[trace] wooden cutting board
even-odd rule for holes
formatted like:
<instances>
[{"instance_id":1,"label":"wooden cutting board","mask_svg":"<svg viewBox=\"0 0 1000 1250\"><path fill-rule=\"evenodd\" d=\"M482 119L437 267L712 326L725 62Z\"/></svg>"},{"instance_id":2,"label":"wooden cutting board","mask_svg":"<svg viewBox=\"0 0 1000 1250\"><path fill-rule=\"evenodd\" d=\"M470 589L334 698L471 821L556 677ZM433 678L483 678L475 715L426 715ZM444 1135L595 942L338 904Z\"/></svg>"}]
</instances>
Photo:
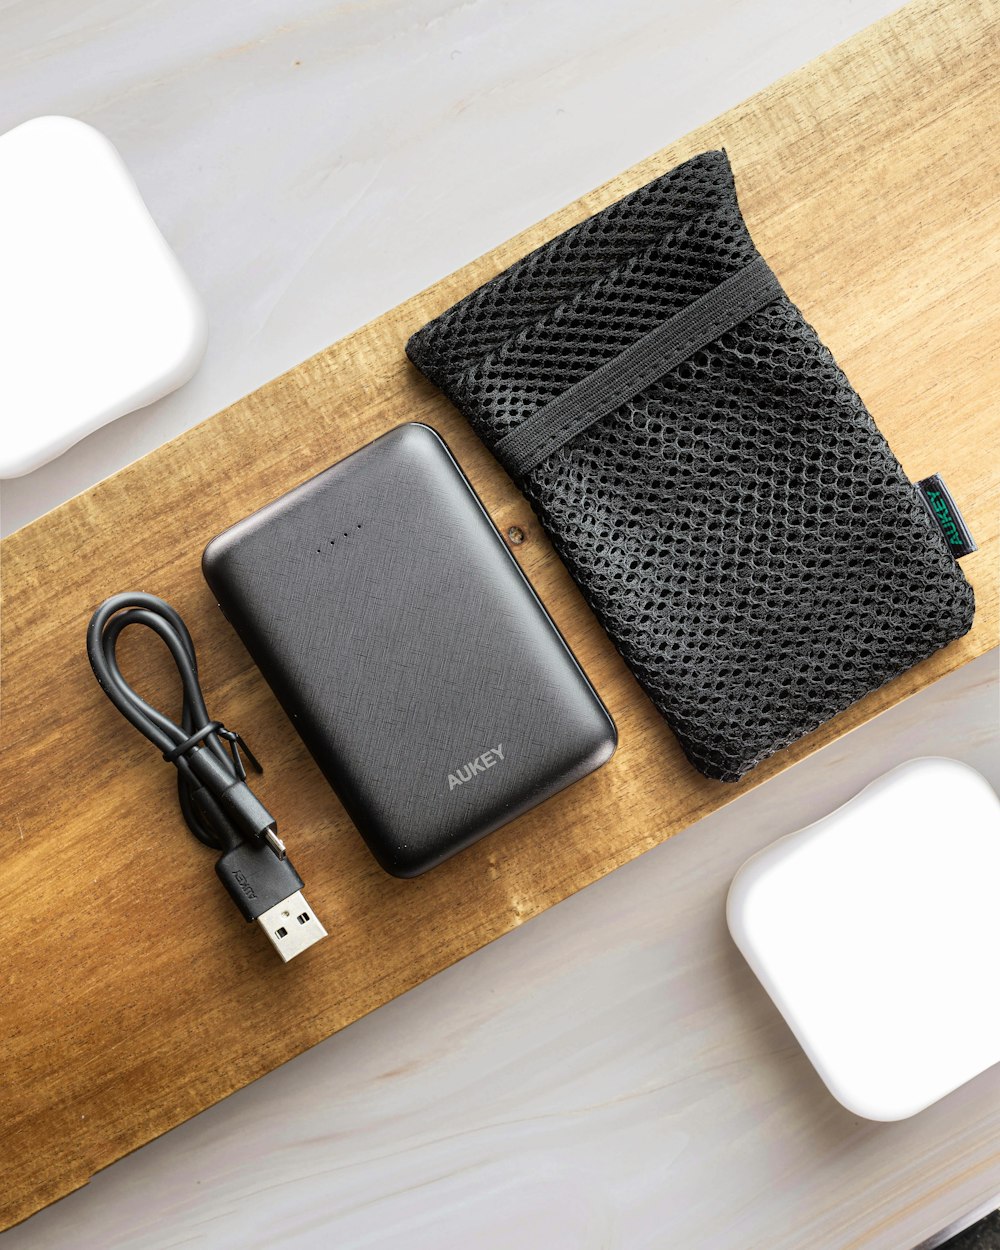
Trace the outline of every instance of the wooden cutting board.
<instances>
[{"instance_id":1,"label":"wooden cutting board","mask_svg":"<svg viewBox=\"0 0 1000 1250\"><path fill-rule=\"evenodd\" d=\"M3 546L3 901L0 905L0 1056L0 1228L83 1184L99 1169L611 870L996 643L998 493L995 350L1000 337L1000 207L995 154L1000 149L997 12L990 2L919 2L886 19L7 539ZM452 408L405 362L402 347L410 332L533 247L696 152L720 145L730 152L745 215L758 246L848 372L913 479L941 471L964 511L981 550L963 563L979 598L973 631L732 787L696 775L593 619L516 490ZM395 881L378 870L215 605L199 574L200 551L212 534L404 419L427 420L445 435L502 531L517 524L528 536L515 552L617 720L622 743L612 762L577 786L416 882ZM210 710L245 733L268 768L259 792L275 813L331 938L287 968L237 915L214 878L211 855L187 836L176 811L172 774L97 691L84 654L85 623L98 601L120 589L150 590L173 602L193 629ZM142 672L152 700L174 700L172 671L152 639L127 640L126 671Z\"/></svg>"}]
</instances>

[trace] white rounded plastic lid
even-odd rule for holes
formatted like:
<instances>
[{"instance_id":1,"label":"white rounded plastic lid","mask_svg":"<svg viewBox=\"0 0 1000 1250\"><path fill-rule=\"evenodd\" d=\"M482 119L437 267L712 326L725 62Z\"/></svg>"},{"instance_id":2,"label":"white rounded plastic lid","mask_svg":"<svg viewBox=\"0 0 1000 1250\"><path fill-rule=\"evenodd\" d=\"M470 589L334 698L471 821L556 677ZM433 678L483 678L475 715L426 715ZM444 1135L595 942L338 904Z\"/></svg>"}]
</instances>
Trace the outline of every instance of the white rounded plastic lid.
<instances>
[{"instance_id":1,"label":"white rounded plastic lid","mask_svg":"<svg viewBox=\"0 0 1000 1250\"><path fill-rule=\"evenodd\" d=\"M206 321L201 303L149 213L130 174L113 145L94 128L70 118L53 116L33 119L0 136L0 411L4 417L0 448L0 477L19 476L40 466L104 423L160 398L187 380L199 364L206 343Z\"/></svg>"},{"instance_id":2,"label":"white rounded plastic lid","mask_svg":"<svg viewBox=\"0 0 1000 1250\"><path fill-rule=\"evenodd\" d=\"M873 1120L896 1120L913 1115L1000 1060L1000 928L997 899L1000 882L1000 799L974 769L950 759L916 759L886 774L833 814L759 852L738 871L728 895L727 916L732 936L834 1096L852 1112Z\"/></svg>"}]
</instances>

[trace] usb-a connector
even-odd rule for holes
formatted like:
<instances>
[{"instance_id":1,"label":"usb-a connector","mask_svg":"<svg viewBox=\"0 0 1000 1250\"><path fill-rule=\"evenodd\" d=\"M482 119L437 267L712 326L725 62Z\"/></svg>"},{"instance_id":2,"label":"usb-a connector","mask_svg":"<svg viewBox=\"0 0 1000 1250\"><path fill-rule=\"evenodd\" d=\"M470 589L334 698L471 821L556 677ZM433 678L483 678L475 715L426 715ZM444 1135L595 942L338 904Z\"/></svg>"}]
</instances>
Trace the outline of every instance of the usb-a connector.
<instances>
[{"instance_id":1,"label":"usb-a connector","mask_svg":"<svg viewBox=\"0 0 1000 1250\"><path fill-rule=\"evenodd\" d=\"M270 908L257 917L257 922L283 960L287 962L327 935L327 931L316 917L300 890Z\"/></svg>"},{"instance_id":2,"label":"usb-a connector","mask_svg":"<svg viewBox=\"0 0 1000 1250\"><path fill-rule=\"evenodd\" d=\"M288 858L278 856L268 843L242 843L223 854L216 864L217 874L246 920L257 922L286 963L328 934L301 893L302 880Z\"/></svg>"}]
</instances>

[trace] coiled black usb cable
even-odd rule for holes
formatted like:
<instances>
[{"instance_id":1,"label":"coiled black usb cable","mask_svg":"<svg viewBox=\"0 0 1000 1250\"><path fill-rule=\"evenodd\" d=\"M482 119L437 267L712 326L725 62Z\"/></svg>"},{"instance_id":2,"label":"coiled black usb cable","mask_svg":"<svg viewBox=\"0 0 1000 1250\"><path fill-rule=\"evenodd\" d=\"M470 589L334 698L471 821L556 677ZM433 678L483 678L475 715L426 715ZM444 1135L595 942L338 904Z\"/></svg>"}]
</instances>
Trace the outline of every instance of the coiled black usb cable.
<instances>
[{"instance_id":1,"label":"coiled black usb cable","mask_svg":"<svg viewBox=\"0 0 1000 1250\"><path fill-rule=\"evenodd\" d=\"M301 893L302 880L288 859L274 819L247 785L243 754L257 771L263 771L241 737L209 716L199 682L193 641L180 615L161 598L140 592L126 592L107 599L93 614L87 632L87 653L98 683L123 716L161 751L164 760L177 767L179 806L190 831L206 846L221 852L215 871L245 918L259 923L286 962L327 934ZM142 698L125 679L117 662L116 647L121 633L132 624L151 628L169 648L181 678L183 697L180 723L176 723Z\"/></svg>"}]
</instances>

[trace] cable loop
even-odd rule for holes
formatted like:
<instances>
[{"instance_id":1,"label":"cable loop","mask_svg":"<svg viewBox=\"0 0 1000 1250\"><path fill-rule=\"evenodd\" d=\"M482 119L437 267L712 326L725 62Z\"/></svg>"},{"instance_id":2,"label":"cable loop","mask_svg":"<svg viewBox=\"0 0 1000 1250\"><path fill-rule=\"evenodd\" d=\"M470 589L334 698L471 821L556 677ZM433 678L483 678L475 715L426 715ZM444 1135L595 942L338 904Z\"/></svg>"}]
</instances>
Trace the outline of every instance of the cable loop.
<instances>
[{"instance_id":1,"label":"cable loop","mask_svg":"<svg viewBox=\"0 0 1000 1250\"><path fill-rule=\"evenodd\" d=\"M93 614L87 632L87 648L91 666L104 693L125 717L161 751L163 759L177 767L179 799L184 818L192 833L203 843L216 849L225 849L241 836L218 802L193 773L191 764L208 765L195 753L207 750L219 766L219 788L246 781L246 773L239 747L258 773L263 769L239 734L225 728L222 722L210 718L199 683L195 651L191 636L178 613L161 598L140 592L126 592L107 599ZM150 704L135 691L119 669L116 650L120 634L133 625L141 625L157 633L168 649L180 675L183 691L182 708L179 724Z\"/></svg>"}]
</instances>

